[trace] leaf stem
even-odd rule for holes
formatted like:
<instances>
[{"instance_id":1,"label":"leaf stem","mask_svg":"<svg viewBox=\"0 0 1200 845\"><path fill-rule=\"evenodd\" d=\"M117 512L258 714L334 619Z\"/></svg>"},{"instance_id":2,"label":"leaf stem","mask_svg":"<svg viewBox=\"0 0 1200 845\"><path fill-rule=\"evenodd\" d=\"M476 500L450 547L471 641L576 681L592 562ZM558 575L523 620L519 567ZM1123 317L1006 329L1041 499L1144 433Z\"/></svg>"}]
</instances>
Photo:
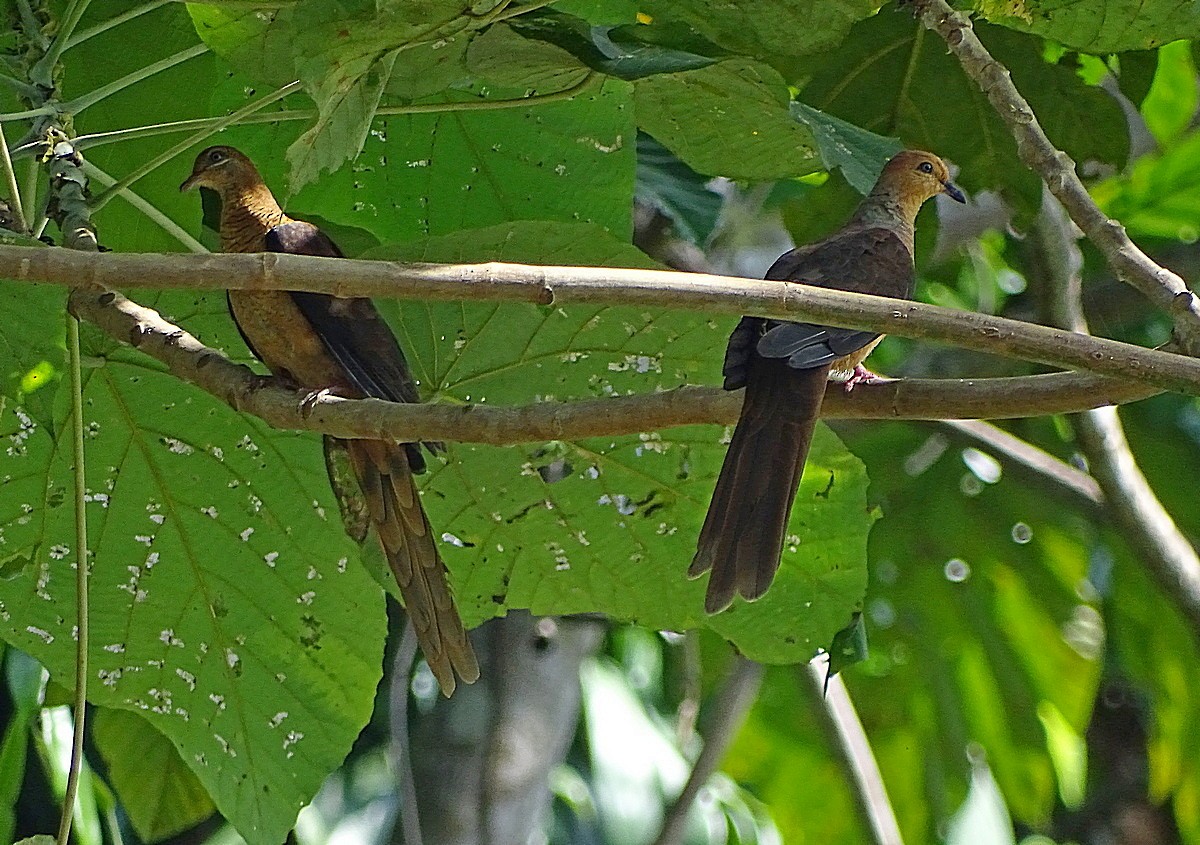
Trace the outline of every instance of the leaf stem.
<instances>
[{"instance_id":1,"label":"leaf stem","mask_svg":"<svg viewBox=\"0 0 1200 845\"><path fill-rule=\"evenodd\" d=\"M35 214L37 205L38 183L40 172L40 162L35 158L30 158L27 163L27 167L24 182L24 190L22 198L23 207L30 210L31 219Z\"/></svg>"},{"instance_id":2,"label":"leaf stem","mask_svg":"<svg viewBox=\"0 0 1200 845\"><path fill-rule=\"evenodd\" d=\"M108 30L167 4L174 0L151 0L151 1L108 19L70 38L67 43L68 49Z\"/></svg>"},{"instance_id":3,"label":"leaf stem","mask_svg":"<svg viewBox=\"0 0 1200 845\"><path fill-rule=\"evenodd\" d=\"M10 206L14 216L14 222L19 232L26 233L28 229L19 188L3 130L3 124L0 122L0 167L7 183Z\"/></svg>"},{"instance_id":4,"label":"leaf stem","mask_svg":"<svg viewBox=\"0 0 1200 845\"><path fill-rule=\"evenodd\" d=\"M130 73L60 106L61 111L74 115L83 111L112 95L156 74L209 52L208 45L200 43Z\"/></svg>"},{"instance_id":5,"label":"leaf stem","mask_svg":"<svg viewBox=\"0 0 1200 845\"><path fill-rule=\"evenodd\" d=\"M52 104L49 104L23 111L10 113L0 113L0 123L21 120L26 120L48 115L53 114L56 110L56 106Z\"/></svg>"},{"instance_id":6,"label":"leaf stem","mask_svg":"<svg viewBox=\"0 0 1200 845\"><path fill-rule=\"evenodd\" d=\"M72 391L72 414L75 500L77 620L74 722L71 761L57 841L59 845L67 845L77 796L82 763L86 710L86 690L88 671L89 633L88 596L88 557L85 503L86 478L85 473L81 360L78 319L68 313L66 318L68 350Z\"/></svg>"},{"instance_id":7,"label":"leaf stem","mask_svg":"<svg viewBox=\"0 0 1200 845\"><path fill-rule=\"evenodd\" d=\"M458 111L487 110L532 106L570 99L582 92L596 77L595 72L590 72L576 84L558 91L521 98L394 106L381 107L375 114L382 116ZM75 140L76 149L82 150L126 140L198 129L211 134L229 125L228 118L195 118L112 131L80 135ZM248 125L314 119L318 114L316 110L289 110L262 114L247 113L236 121L237 125ZM35 142L19 148L18 153L24 153L41 143Z\"/></svg>"},{"instance_id":8,"label":"leaf stem","mask_svg":"<svg viewBox=\"0 0 1200 845\"><path fill-rule=\"evenodd\" d=\"M155 206L128 188L123 187L116 190L119 195L170 235L178 240L185 248L194 253L209 253L208 249L174 221ZM89 161L84 162L84 171L90 178L100 182L107 188L115 186L118 180L97 167Z\"/></svg>"},{"instance_id":9,"label":"leaf stem","mask_svg":"<svg viewBox=\"0 0 1200 845\"><path fill-rule=\"evenodd\" d=\"M44 49L49 44L49 40L42 31L41 26L28 0L18 0L18 5L25 37L39 49Z\"/></svg>"},{"instance_id":10,"label":"leaf stem","mask_svg":"<svg viewBox=\"0 0 1200 845\"><path fill-rule=\"evenodd\" d=\"M302 84L298 81L294 81L270 94L234 112L207 125L200 131L173 146L158 156L146 162L115 182L103 192L92 200L90 204L93 211L98 210L121 191L170 160L228 126L238 123L244 118L300 90Z\"/></svg>"},{"instance_id":11,"label":"leaf stem","mask_svg":"<svg viewBox=\"0 0 1200 845\"><path fill-rule=\"evenodd\" d=\"M45 53L30 69L28 74L31 81L48 89L54 88L53 76L54 68L65 51L72 34L92 0L72 0L63 16L62 22L56 35Z\"/></svg>"}]
</instances>

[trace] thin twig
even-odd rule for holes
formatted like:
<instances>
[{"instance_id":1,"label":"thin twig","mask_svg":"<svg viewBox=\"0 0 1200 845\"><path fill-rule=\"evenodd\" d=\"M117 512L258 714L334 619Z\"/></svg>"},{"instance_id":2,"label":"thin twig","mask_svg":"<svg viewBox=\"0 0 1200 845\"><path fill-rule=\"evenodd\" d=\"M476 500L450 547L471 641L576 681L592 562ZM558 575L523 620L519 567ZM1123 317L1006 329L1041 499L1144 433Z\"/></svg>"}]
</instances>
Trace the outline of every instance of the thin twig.
<instances>
[{"instance_id":1,"label":"thin twig","mask_svg":"<svg viewBox=\"0 0 1200 845\"><path fill-rule=\"evenodd\" d=\"M989 315L799 284L665 271L586 267L556 267L499 263L467 265L402 264L394 262L321 258L277 253L188 256L107 253L96 257L63 251L0 247L0 277L23 281L71 285L89 284L109 288L288 290L326 293L341 297L368 296L429 300L530 302L542 305L624 305L658 307L731 315L744 314L877 331L908 337L948 342L966 348L1137 381L1146 387L1200 394L1200 359Z\"/></svg>"},{"instance_id":2,"label":"thin twig","mask_svg":"<svg viewBox=\"0 0 1200 845\"><path fill-rule=\"evenodd\" d=\"M77 620L73 742L69 772L57 841L58 845L67 845L77 796L83 758L83 744L85 725L89 646L88 570L89 560L85 504L86 486L81 361L79 334L79 320L67 314L67 334L72 393L72 414L75 500Z\"/></svg>"},{"instance_id":3,"label":"thin twig","mask_svg":"<svg viewBox=\"0 0 1200 845\"><path fill-rule=\"evenodd\" d=\"M155 206L128 188L119 188L118 195L177 240L192 253L205 254L210 251L178 224ZM86 175L107 187L116 185L117 180L90 162L85 161L84 168Z\"/></svg>"},{"instance_id":4,"label":"thin twig","mask_svg":"<svg viewBox=\"0 0 1200 845\"><path fill-rule=\"evenodd\" d=\"M1109 218L1096 204L1077 175L1073 160L1054 146L1041 128L1032 109L1013 84L1008 70L993 58L976 36L969 17L952 9L946 0L914 0L914 6L923 24L943 38L970 78L978 85L1015 138L1020 159L1043 180L1051 192L1064 206L1071 218L1104 256L1113 272L1171 315L1175 321L1176 337L1191 355L1200 355L1200 301L1179 276L1154 262L1131 241L1120 223Z\"/></svg>"},{"instance_id":5,"label":"thin twig","mask_svg":"<svg viewBox=\"0 0 1200 845\"><path fill-rule=\"evenodd\" d=\"M709 717L704 734L704 743L680 794L667 810L659 833L653 845L678 845L683 842L688 815L697 796L713 774L756 699L763 674L762 665L737 655L733 666L721 689L707 711Z\"/></svg>"},{"instance_id":6,"label":"thin twig","mask_svg":"<svg viewBox=\"0 0 1200 845\"><path fill-rule=\"evenodd\" d=\"M3 124L0 122L0 167L6 180L10 198L10 207L14 217L13 221L18 232L24 233L28 232L28 225L25 217L23 205L14 169L3 130Z\"/></svg>"},{"instance_id":7,"label":"thin twig","mask_svg":"<svg viewBox=\"0 0 1200 845\"><path fill-rule=\"evenodd\" d=\"M811 713L817 717L836 761L842 770L857 809L862 828L869 833L872 845L903 845L901 834L881 774L862 725L840 675L836 675L826 681L827 661L819 659L799 668L801 685L808 694Z\"/></svg>"},{"instance_id":8,"label":"thin twig","mask_svg":"<svg viewBox=\"0 0 1200 845\"><path fill-rule=\"evenodd\" d=\"M1043 483L1051 489L1065 493L1078 505L1090 512L1096 512L1105 505L1105 497L1099 485L1093 477L1029 443L989 423L979 419L963 420L940 420L942 427L977 444L1001 457L1005 463L1022 471L1030 478Z\"/></svg>"}]
</instances>

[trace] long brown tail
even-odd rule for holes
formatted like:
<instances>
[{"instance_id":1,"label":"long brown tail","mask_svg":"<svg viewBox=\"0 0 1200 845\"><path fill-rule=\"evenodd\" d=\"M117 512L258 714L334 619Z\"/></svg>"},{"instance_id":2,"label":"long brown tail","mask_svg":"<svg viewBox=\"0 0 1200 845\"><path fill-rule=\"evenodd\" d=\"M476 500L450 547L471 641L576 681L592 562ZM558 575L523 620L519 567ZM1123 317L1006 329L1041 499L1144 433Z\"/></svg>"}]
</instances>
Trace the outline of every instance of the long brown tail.
<instances>
[{"instance_id":1,"label":"long brown tail","mask_svg":"<svg viewBox=\"0 0 1200 845\"><path fill-rule=\"evenodd\" d=\"M451 696L456 686L454 671L466 683L473 683L480 675L477 660L456 607L443 563L437 551L431 527L421 504L405 446L381 441L347 440L347 449L390 566L398 584L423 653L445 696Z\"/></svg>"},{"instance_id":2,"label":"long brown tail","mask_svg":"<svg viewBox=\"0 0 1200 845\"><path fill-rule=\"evenodd\" d=\"M751 368L742 410L722 467L688 575L694 578L711 569L705 604L706 612L715 614L729 605L737 592L750 601L764 595L778 569L792 503L801 478L827 382L829 366L804 370L791 369L784 361L757 359Z\"/></svg>"}]
</instances>

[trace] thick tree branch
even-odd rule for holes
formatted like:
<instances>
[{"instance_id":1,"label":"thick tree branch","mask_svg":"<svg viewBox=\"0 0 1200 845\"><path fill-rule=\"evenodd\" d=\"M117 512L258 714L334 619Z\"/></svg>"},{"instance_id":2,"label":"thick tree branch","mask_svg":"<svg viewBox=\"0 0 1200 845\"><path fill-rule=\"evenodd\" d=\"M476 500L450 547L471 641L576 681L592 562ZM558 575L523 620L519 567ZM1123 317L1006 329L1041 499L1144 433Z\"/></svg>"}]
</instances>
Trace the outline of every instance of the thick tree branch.
<instances>
[{"instance_id":1,"label":"thick tree branch","mask_svg":"<svg viewBox=\"0 0 1200 845\"><path fill-rule=\"evenodd\" d=\"M96 285L108 288L139 286L162 289L281 289L330 293L339 296L365 296L462 301L512 301L564 305L578 304L665 307L733 315L748 314L873 330L902 336L944 341L972 349L1111 376L1132 378L1161 389L1200 394L1200 361L1185 356L998 317L911 302L788 283L666 271L505 264L439 265L318 258L285 254L195 255L106 254L90 256L59 249L27 249L0 245L0 278L76 286Z\"/></svg>"},{"instance_id":2,"label":"thick tree branch","mask_svg":"<svg viewBox=\"0 0 1200 845\"><path fill-rule=\"evenodd\" d=\"M278 428L313 430L345 438L477 442L495 445L639 433L688 424L736 422L741 403L741 392L726 392L716 388L685 387L659 393L567 402L541 402L521 407L440 404L404 405L372 399L350 400L329 396L300 408L304 395L265 380L146 308L116 293L76 290L70 299L71 312L165 364L174 375L193 383L238 410L254 414ZM1142 399L1156 391L1149 387L1087 374L1058 373L1029 377L970 380L896 380L858 386L850 395L835 385L830 388L822 413L829 418L929 419L1038 416Z\"/></svg>"},{"instance_id":3,"label":"thick tree branch","mask_svg":"<svg viewBox=\"0 0 1200 845\"><path fill-rule=\"evenodd\" d=\"M1181 532L1136 463L1115 409L1105 408L1080 413L1071 420L1090 469L1103 491L1109 510L1124 539L1191 624L1194 635L1200 638L1200 557L1187 537ZM1082 256L1061 205L1047 197L1037 221L1034 243L1043 260L1039 263L1053 297L1054 320L1079 331L1088 330L1082 307Z\"/></svg>"},{"instance_id":4,"label":"thick tree branch","mask_svg":"<svg viewBox=\"0 0 1200 845\"><path fill-rule=\"evenodd\" d=\"M1041 177L1051 192L1062 204L1074 222L1102 253L1115 274L1173 316L1177 338L1188 353L1200 356L1200 302L1180 276L1154 262L1132 242L1119 222L1108 217L1094 202L1075 171L1075 163L1049 140L1040 126L1032 109L1013 84L1008 70L993 58L979 40L968 17L953 10L946 0L914 0L914 6L923 24L943 38L970 78L978 85L1014 136L1021 161Z\"/></svg>"}]
</instances>

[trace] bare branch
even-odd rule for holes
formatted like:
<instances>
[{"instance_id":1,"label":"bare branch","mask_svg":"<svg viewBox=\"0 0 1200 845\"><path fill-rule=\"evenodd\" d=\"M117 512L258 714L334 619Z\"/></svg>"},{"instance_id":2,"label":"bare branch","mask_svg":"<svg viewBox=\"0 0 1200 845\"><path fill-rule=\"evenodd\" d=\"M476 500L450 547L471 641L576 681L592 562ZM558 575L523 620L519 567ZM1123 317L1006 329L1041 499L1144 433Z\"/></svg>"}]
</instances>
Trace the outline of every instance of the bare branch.
<instances>
[{"instance_id":1,"label":"bare branch","mask_svg":"<svg viewBox=\"0 0 1200 845\"><path fill-rule=\"evenodd\" d=\"M800 681L836 761L842 770L858 811L860 822L869 834L872 845L903 845L899 827L868 739L840 675L833 676L826 685L827 660L818 659L800 668Z\"/></svg>"},{"instance_id":2,"label":"bare branch","mask_svg":"<svg viewBox=\"0 0 1200 845\"><path fill-rule=\"evenodd\" d=\"M439 265L319 258L286 254L182 255L119 254L85 255L66 250L0 246L0 278L76 286L267 290L278 289L319 292L342 296L372 296L429 300L490 301L664 307L730 315L747 314L872 330L904 336L944 341L977 350L1112 376L1131 378L1161 389L1200 394L1200 361L1185 356L1003 318L899 300L782 282L665 271L507 264Z\"/></svg>"},{"instance_id":3,"label":"bare branch","mask_svg":"<svg viewBox=\"0 0 1200 845\"><path fill-rule=\"evenodd\" d=\"M1115 274L1174 317L1177 339L1191 355L1200 355L1200 303L1180 276L1155 263L1130 240L1121 224L1107 216L1092 199L1075 171L1075 163L1049 140L1040 126L1032 109L1013 84L1008 70L993 58L979 40L968 17L953 10L946 0L914 0L914 6L923 24L943 38L970 78L980 87L1015 138L1020 159L1043 180L1051 192L1064 206L1071 218L1104 256Z\"/></svg>"},{"instance_id":4,"label":"bare branch","mask_svg":"<svg viewBox=\"0 0 1200 845\"><path fill-rule=\"evenodd\" d=\"M1034 445L984 421L977 420L942 420L943 427L997 454L1009 465L1033 481L1057 492L1066 494L1086 511L1097 512L1105 505L1105 497L1099 485L1092 476L1062 461Z\"/></svg>"},{"instance_id":5,"label":"bare branch","mask_svg":"<svg viewBox=\"0 0 1200 845\"><path fill-rule=\"evenodd\" d=\"M373 399L351 400L328 396L300 409L303 395L264 380L158 315L117 293L77 290L71 295L71 312L165 364L175 376L195 384L237 410L252 413L279 428L318 431L340 437L407 441L444 440L502 445L549 440L623 435L700 423L732 424L739 415L742 393L690 386L652 394L566 402L542 402L520 407L436 404L404 405ZM836 384L829 392L822 410L827 418L928 419L1037 416L1141 399L1156 392L1141 385L1085 374L1059 373L1031 377L970 380L897 380L861 385L848 395Z\"/></svg>"},{"instance_id":6,"label":"bare branch","mask_svg":"<svg viewBox=\"0 0 1200 845\"><path fill-rule=\"evenodd\" d=\"M1103 490L1109 509L1123 537L1189 622L1195 635L1200 638L1200 558L1189 540L1183 535L1136 463L1115 409L1103 408L1084 412L1071 419L1091 472ZM1061 205L1047 196L1037 222L1034 241L1043 258L1040 263L1054 303L1055 319L1076 330L1088 330L1082 307L1082 256Z\"/></svg>"}]
</instances>

